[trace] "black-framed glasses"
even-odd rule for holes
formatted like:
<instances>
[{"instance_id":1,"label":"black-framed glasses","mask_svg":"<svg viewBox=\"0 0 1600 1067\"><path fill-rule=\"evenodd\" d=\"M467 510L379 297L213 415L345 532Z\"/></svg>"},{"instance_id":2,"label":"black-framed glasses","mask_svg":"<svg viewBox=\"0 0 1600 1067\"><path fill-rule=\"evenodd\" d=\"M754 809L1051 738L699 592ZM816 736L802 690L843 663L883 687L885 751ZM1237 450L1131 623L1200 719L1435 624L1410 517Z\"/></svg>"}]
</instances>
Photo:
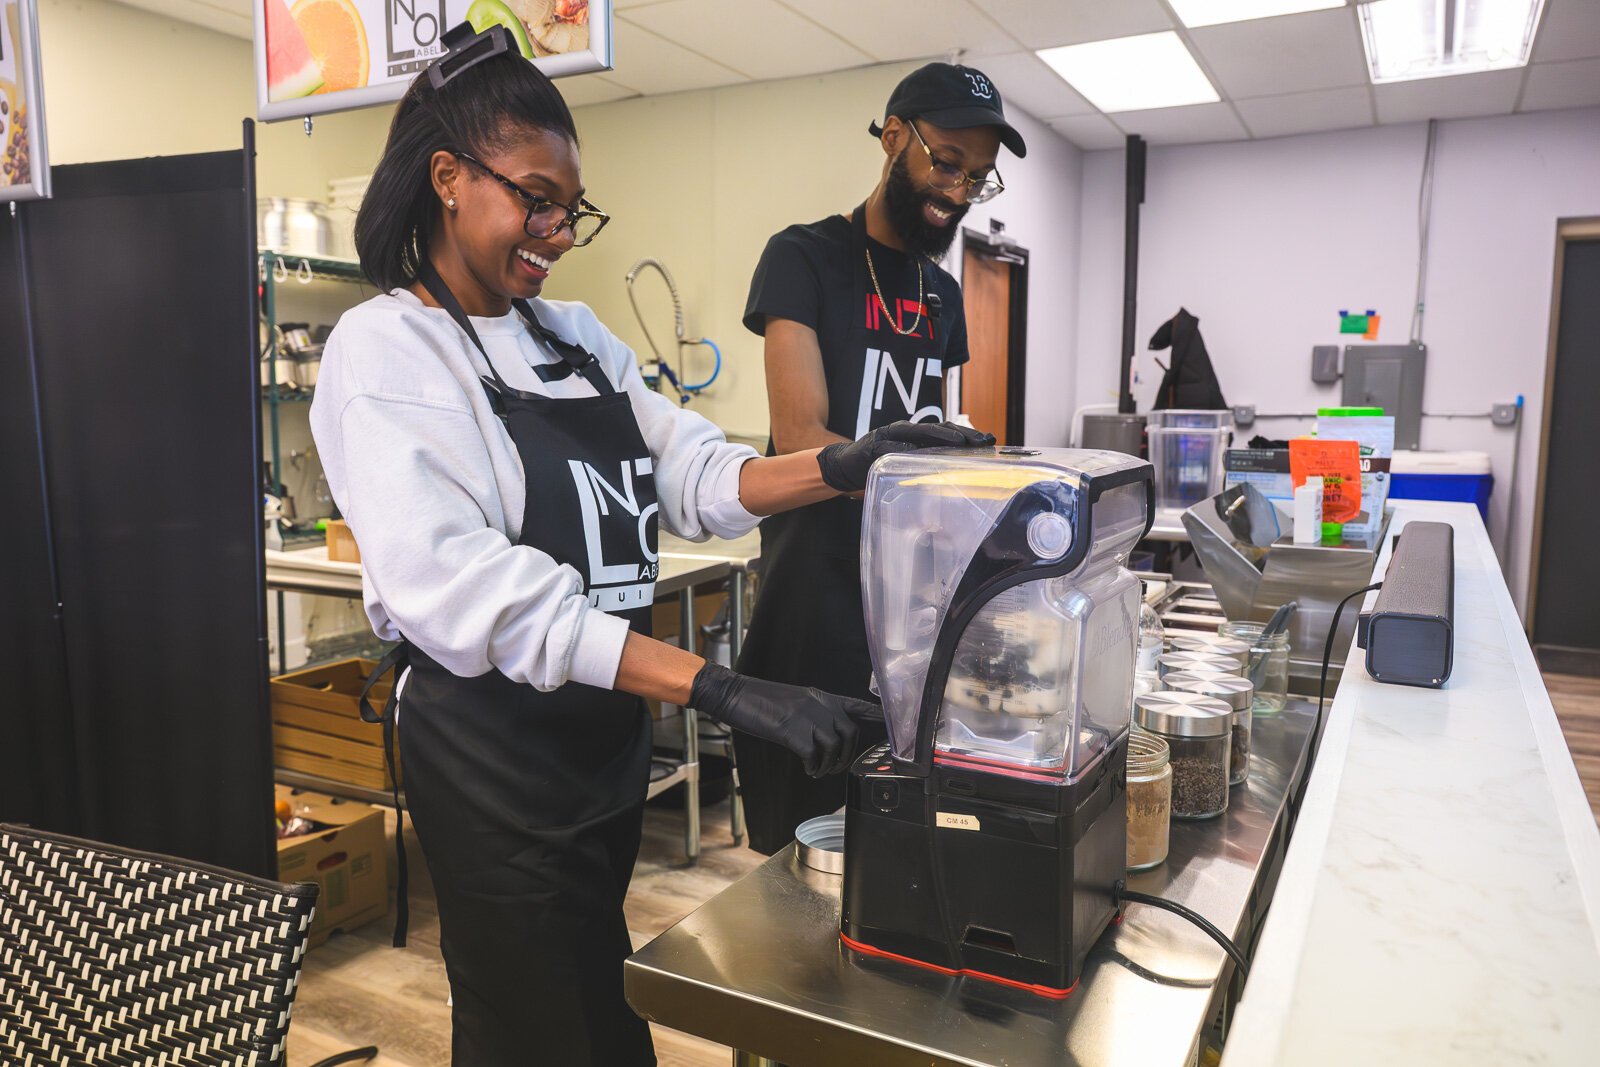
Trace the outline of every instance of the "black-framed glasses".
<instances>
[{"instance_id":1,"label":"black-framed glasses","mask_svg":"<svg viewBox=\"0 0 1600 1067\"><path fill-rule=\"evenodd\" d=\"M565 226L572 229L574 247L581 247L591 242L610 220L610 216L601 211L586 199L580 198L580 210L574 210L565 205L529 192L516 183L467 153L454 152L457 157L471 163L513 192L528 209L523 228L529 236L543 240L553 239Z\"/></svg>"},{"instance_id":2,"label":"black-framed glasses","mask_svg":"<svg viewBox=\"0 0 1600 1067\"><path fill-rule=\"evenodd\" d=\"M982 203L992 199L1004 191L1005 186L996 168L992 176L974 177L958 166L939 160L933 153L913 121L907 121L929 160L930 169L927 179L929 186L940 191L953 191L965 187L966 200L971 203Z\"/></svg>"}]
</instances>

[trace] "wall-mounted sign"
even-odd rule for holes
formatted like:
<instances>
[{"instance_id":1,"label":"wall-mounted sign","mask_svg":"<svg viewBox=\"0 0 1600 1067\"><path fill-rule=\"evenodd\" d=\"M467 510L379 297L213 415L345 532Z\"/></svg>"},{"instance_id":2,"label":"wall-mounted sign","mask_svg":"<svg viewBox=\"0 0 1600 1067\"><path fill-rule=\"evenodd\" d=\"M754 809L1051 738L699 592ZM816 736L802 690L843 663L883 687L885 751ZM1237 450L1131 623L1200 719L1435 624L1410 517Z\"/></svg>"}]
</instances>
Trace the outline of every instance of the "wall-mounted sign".
<instances>
[{"instance_id":1,"label":"wall-mounted sign","mask_svg":"<svg viewBox=\"0 0 1600 1067\"><path fill-rule=\"evenodd\" d=\"M35 0L0 0L0 201L44 198L50 195L49 174L45 138Z\"/></svg>"},{"instance_id":2,"label":"wall-mounted sign","mask_svg":"<svg viewBox=\"0 0 1600 1067\"><path fill-rule=\"evenodd\" d=\"M397 101L415 75L441 53L443 32L464 21L481 30L497 24L508 26L525 57L551 77L612 69L611 0L255 0L255 35L258 111L264 121L297 118Z\"/></svg>"}]
</instances>

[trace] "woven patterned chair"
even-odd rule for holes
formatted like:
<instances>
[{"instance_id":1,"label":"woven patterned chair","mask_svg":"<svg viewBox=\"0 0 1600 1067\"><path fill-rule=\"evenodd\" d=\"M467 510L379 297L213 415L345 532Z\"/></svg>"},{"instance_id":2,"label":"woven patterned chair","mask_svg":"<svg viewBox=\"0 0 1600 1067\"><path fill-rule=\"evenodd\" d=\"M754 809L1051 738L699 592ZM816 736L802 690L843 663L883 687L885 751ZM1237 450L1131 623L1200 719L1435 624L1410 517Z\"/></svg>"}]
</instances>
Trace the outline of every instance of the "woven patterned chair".
<instances>
[{"instance_id":1,"label":"woven patterned chair","mask_svg":"<svg viewBox=\"0 0 1600 1067\"><path fill-rule=\"evenodd\" d=\"M158 855L139 853L0 823L0 1063L10 1067L105 1064L109 1067L271 1067L282 1063L290 1014L318 890L314 883L286 885ZM323 1060L318 1067L374 1058L378 1050L372 1046Z\"/></svg>"}]
</instances>

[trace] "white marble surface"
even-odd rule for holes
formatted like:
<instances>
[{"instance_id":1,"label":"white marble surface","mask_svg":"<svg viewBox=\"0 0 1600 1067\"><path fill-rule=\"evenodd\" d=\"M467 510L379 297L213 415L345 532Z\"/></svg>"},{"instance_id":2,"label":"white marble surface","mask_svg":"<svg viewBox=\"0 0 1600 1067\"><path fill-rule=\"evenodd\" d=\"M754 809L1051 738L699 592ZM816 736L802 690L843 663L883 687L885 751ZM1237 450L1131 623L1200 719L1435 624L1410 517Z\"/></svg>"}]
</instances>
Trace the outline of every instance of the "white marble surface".
<instances>
[{"instance_id":1,"label":"white marble surface","mask_svg":"<svg viewBox=\"0 0 1600 1067\"><path fill-rule=\"evenodd\" d=\"M1365 674L1362 650L1352 648L1344 681L1330 705L1325 738L1223 1061L1224 1067L1377 1064L1600 1064L1600 836L1480 517L1471 505L1399 501L1393 531L1412 520L1446 521L1455 526L1455 644L1453 676L1442 691L1382 685ZM1374 575L1387 568L1387 548Z\"/></svg>"}]
</instances>

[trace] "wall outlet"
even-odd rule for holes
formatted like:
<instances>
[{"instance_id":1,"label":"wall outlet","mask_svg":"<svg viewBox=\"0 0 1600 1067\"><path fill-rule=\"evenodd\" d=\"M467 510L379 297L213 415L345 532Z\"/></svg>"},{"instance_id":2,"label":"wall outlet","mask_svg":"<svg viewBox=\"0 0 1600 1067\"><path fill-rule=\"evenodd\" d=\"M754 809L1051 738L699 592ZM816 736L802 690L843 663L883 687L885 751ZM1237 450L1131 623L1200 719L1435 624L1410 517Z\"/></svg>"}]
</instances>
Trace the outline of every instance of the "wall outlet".
<instances>
[{"instance_id":1,"label":"wall outlet","mask_svg":"<svg viewBox=\"0 0 1600 1067\"><path fill-rule=\"evenodd\" d=\"M1256 409L1254 405L1234 405L1232 409L1234 424L1239 427L1250 427L1256 419Z\"/></svg>"},{"instance_id":2,"label":"wall outlet","mask_svg":"<svg viewBox=\"0 0 1600 1067\"><path fill-rule=\"evenodd\" d=\"M1519 406L1515 403L1495 403L1491 411L1491 419L1493 424L1499 426L1512 426L1517 423L1519 416Z\"/></svg>"}]
</instances>

